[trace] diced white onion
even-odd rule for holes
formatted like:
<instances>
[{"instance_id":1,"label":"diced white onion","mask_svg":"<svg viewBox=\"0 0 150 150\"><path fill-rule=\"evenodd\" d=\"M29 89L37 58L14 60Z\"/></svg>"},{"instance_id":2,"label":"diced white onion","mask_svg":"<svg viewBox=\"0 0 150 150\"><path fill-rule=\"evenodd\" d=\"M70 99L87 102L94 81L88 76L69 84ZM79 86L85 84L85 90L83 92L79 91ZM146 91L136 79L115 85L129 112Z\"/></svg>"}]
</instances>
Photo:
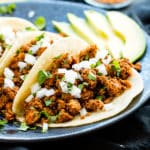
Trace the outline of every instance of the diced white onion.
<instances>
[{"instance_id":1,"label":"diced white onion","mask_svg":"<svg viewBox=\"0 0 150 150\"><path fill-rule=\"evenodd\" d=\"M36 44L38 45L33 45L30 49L34 55L38 50L39 50L40 46L41 45Z\"/></svg>"},{"instance_id":2,"label":"diced white onion","mask_svg":"<svg viewBox=\"0 0 150 150\"><path fill-rule=\"evenodd\" d=\"M107 75L107 71L105 65L103 64L101 64L97 67L95 68L99 70L98 71L104 75Z\"/></svg>"},{"instance_id":3,"label":"diced white onion","mask_svg":"<svg viewBox=\"0 0 150 150\"><path fill-rule=\"evenodd\" d=\"M48 128L48 123L43 123L42 128L42 132L47 132Z\"/></svg>"},{"instance_id":4,"label":"diced white onion","mask_svg":"<svg viewBox=\"0 0 150 150\"><path fill-rule=\"evenodd\" d=\"M70 94L76 98L80 98L81 96L81 89L76 86L73 85L71 90L70 93Z\"/></svg>"},{"instance_id":5,"label":"diced white onion","mask_svg":"<svg viewBox=\"0 0 150 150\"><path fill-rule=\"evenodd\" d=\"M109 55L108 54L107 58L102 60L103 63L107 65L108 64L112 61L112 57Z\"/></svg>"},{"instance_id":6,"label":"diced white onion","mask_svg":"<svg viewBox=\"0 0 150 150\"><path fill-rule=\"evenodd\" d=\"M8 87L13 88L15 86L13 81L7 78L5 78L4 81L4 87Z\"/></svg>"},{"instance_id":7,"label":"diced white onion","mask_svg":"<svg viewBox=\"0 0 150 150\"><path fill-rule=\"evenodd\" d=\"M62 81L60 82L59 83L59 84L61 88L62 92L67 93L68 93L68 90L67 83Z\"/></svg>"},{"instance_id":8,"label":"diced white onion","mask_svg":"<svg viewBox=\"0 0 150 150\"><path fill-rule=\"evenodd\" d=\"M35 83L31 88L31 93L33 94L40 90L41 88L41 86L37 83Z\"/></svg>"},{"instance_id":9,"label":"diced white onion","mask_svg":"<svg viewBox=\"0 0 150 150\"><path fill-rule=\"evenodd\" d=\"M33 95L29 95L25 100L26 103L27 101L27 103L31 101L34 97Z\"/></svg>"},{"instance_id":10,"label":"diced white onion","mask_svg":"<svg viewBox=\"0 0 150 150\"><path fill-rule=\"evenodd\" d=\"M63 68L64 69L58 68L58 73L66 73L67 70Z\"/></svg>"},{"instance_id":11,"label":"diced white onion","mask_svg":"<svg viewBox=\"0 0 150 150\"><path fill-rule=\"evenodd\" d=\"M34 17L35 13L35 11L31 10L28 12L28 17L30 18Z\"/></svg>"},{"instance_id":12,"label":"diced white onion","mask_svg":"<svg viewBox=\"0 0 150 150\"><path fill-rule=\"evenodd\" d=\"M90 66L92 64L96 64L98 60L95 58L91 58L89 61Z\"/></svg>"},{"instance_id":13,"label":"diced white onion","mask_svg":"<svg viewBox=\"0 0 150 150\"><path fill-rule=\"evenodd\" d=\"M72 70L67 70L65 73L65 81L70 83L74 84L76 79L78 78L78 73Z\"/></svg>"},{"instance_id":14,"label":"diced white onion","mask_svg":"<svg viewBox=\"0 0 150 150\"><path fill-rule=\"evenodd\" d=\"M96 59L103 59L108 55L108 51L106 50L98 50L96 55Z\"/></svg>"},{"instance_id":15,"label":"diced white onion","mask_svg":"<svg viewBox=\"0 0 150 150\"><path fill-rule=\"evenodd\" d=\"M44 98L42 97L46 96L47 89L45 88L43 88L39 90L36 95L37 98Z\"/></svg>"},{"instance_id":16,"label":"diced white onion","mask_svg":"<svg viewBox=\"0 0 150 150\"><path fill-rule=\"evenodd\" d=\"M5 41L5 43L10 45L14 42L15 38L15 34L12 28L7 26L8 27L4 27L0 29L0 35L1 33L4 37Z\"/></svg>"},{"instance_id":17,"label":"diced white onion","mask_svg":"<svg viewBox=\"0 0 150 150\"><path fill-rule=\"evenodd\" d=\"M6 67L4 70L4 76L9 79L12 80L12 79L14 75L13 71L10 69Z\"/></svg>"},{"instance_id":18,"label":"diced white onion","mask_svg":"<svg viewBox=\"0 0 150 150\"><path fill-rule=\"evenodd\" d=\"M36 57L33 56L29 54L25 54L25 58L24 61L28 64L29 64L33 65L36 61Z\"/></svg>"},{"instance_id":19,"label":"diced white onion","mask_svg":"<svg viewBox=\"0 0 150 150\"><path fill-rule=\"evenodd\" d=\"M51 89L47 90L45 95L47 96L51 96L55 94L55 93L54 89Z\"/></svg>"},{"instance_id":20,"label":"diced white onion","mask_svg":"<svg viewBox=\"0 0 150 150\"><path fill-rule=\"evenodd\" d=\"M27 65L25 62L18 62L18 66L21 70L25 68Z\"/></svg>"},{"instance_id":21,"label":"diced white onion","mask_svg":"<svg viewBox=\"0 0 150 150\"><path fill-rule=\"evenodd\" d=\"M80 115L82 116L86 116L87 114L87 110L84 108L83 107L80 111Z\"/></svg>"},{"instance_id":22,"label":"diced white onion","mask_svg":"<svg viewBox=\"0 0 150 150\"><path fill-rule=\"evenodd\" d=\"M90 68L90 64L89 61L83 61L77 64L72 65L72 68L78 71L84 68L90 69L88 68Z\"/></svg>"}]
</instances>

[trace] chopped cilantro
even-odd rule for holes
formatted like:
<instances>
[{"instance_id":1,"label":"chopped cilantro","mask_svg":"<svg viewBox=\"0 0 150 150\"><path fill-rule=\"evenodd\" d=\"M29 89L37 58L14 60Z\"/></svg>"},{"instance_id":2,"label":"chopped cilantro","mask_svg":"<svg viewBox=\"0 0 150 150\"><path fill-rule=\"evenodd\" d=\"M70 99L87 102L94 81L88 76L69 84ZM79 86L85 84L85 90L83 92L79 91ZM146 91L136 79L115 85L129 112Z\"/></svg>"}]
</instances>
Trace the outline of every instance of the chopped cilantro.
<instances>
[{"instance_id":1,"label":"chopped cilantro","mask_svg":"<svg viewBox=\"0 0 150 150\"><path fill-rule=\"evenodd\" d=\"M36 30L31 27L26 27L25 30L28 31L34 31Z\"/></svg>"},{"instance_id":2,"label":"chopped cilantro","mask_svg":"<svg viewBox=\"0 0 150 150\"><path fill-rule=\"evenodd\" d=\"M101 72L96 73L100 76L103 75Z\"/></svg>"},{"instance_id":3,"label":"chopped cilantro","mask_svg":"<svg viewBox=\"0 0 150 150\"><path fill-rule=\"evenodd\" d=\"M0 41L4 41L4 35L2 34L0 34Z\"/></svg>"},{"instance_id":4,"label":"chopped cilantro","mask_svg":"<svg viewBox=\"0 0 150 150\"><path fill-rule=\"evenodd\" d=\"M101 64L101 61L99 59L95 64L91 64L90 66L91 68L95 68Z\"/></svg>"},{"instance_id":5,"label":"chopped cilantro","mask_svg":"<svg viewBox=\"0 0 150 150\"><path fill-rule=\"evenodd\" d=\"M68 90L70 90L71 92L73 85L73 84L69 82L67 84Z\"/></svg>"},{"instance_id":6,"label":"chopped cilantro","mask_svg":"<svg viewBox=\"0 0 150 150\"><path fill-rule=\"evenodd\" d=\"M22 122L19 128L19 130L23 131L27 131L29 128L29 126L24 122Z\"/></svg>"},{"instance_id":7,"label":"chopped cilantro","mask_svg":"<svg viewBox=\"0 0 150 150\"><path fill-rule=\"evenodd\" d=\"M38 77L38 81L40 85L44 83L44 81L48 79L49 77L50 79L51 74L48 72L41 70L40 72L39 70Z\"/></svg>"},{"instance_id":8,"label":"chopped cilantro","mask_svg":"<svg viewBox=\"0 0 150 150\"><path fill-rule=\"evenodd\" d=\"M96 76L92 73L90 72L88 75L88 79L90 80L94 80L92 81L96 80Z\"/></svg>"},{"instance_id":9,"label":"chopped cilantro","mask_svg":"<svg viewBox=\"0 0 150 150\"><path fill-rule=\"evenodd\" d=\"M13 46L12 45L8 44L7 43L5 47L8 49L9 49Z\"/></svg>"},{"instance_id":10,"label":"chopped cilantro","mask_svg":"<svg viewBox=\"0 0 150 150\"><path fill-rule=\"evenodd\" d=\"M23 75L23 78L21 79L25 80L27 78L27 74Z\"/></svg>"},{"instance_id":11,"label":"chopped cilantro","mask_svg":"<svg viewBox=\"0 0 150 150\"><path fill-rule=\"evenodd\" d=\"M0 6L0 14L4 14L2 15L7 14L12 14L13 12L16 8L16 4L13 3L5 6Z\"/></svg>"},{"instance_id":12,"label":"chopped cilantro","mask_svg":"<svg viewBox=\"0 0 150 150\"><path fill-rule=\"evenodd\" d=\"M16 4L12 3L13 4L9 4L7 7L7 13L12 14L12 13L16 8Z\"/></svg>"},{"instance_id":13,"label":"chopped cilantro","mask_svg":"<svg viewBox=\"0 0 150 150\"><path fill-rule=\"evenodd\" d=\"M42 16L40 16L37 18L36 19L34 22L34 23L39 30L41 30L45 28L46 24L46 19Z\"/></svg>"},{"instance_id":14,"label":"chopped cilantro","mask_svg":"<svg viewBox=\"0 0 150 150\"><path fill-rule=\"evenodd\" d=\"M96 99L101 100L103 100L103 96L97 96Z\"/></svg>"},{"instance_id":15,"label":"chopped cilantro","mask_svg":"<svg viewBox=\"0 0 150 150\"><path fill-rule=\"evenodd\" d=\"M40 114L42 116L49 119L50 117L50 115L45 111L41 111Z\"/></svg>"},{"instance_id":16,"label":"chopped cilantro","mask_svg":"<svg viewBox=\"0 0 150 150\"><path fill-rule=\"evenodd\" d=\"M91 68L95 68L96 66L96 64L91 64L90 66Z\"/></svg>"},{"instance_id":17,"label":"chopped cilantro","mask_svg":"<svg viewBox=\"0 0 150 150\"><path fill-rule=\"evenodd\" d=\"M89 85L87 84L89 83L84 82L83 83L78 85L78 88L82 90L84 87L85 86Z\"/></svg>"},{"instance_id":18,"label":"chopped cilantro","mask_svg":"<svg viewBox=\"0 0 150 150\"><path fill-rule=\"evenodd\" d=\"M39 41L44 38L45 33L40 34L42 35L37 36L35 40L38 41Z\"/></svg>"},{"instance_id":19,"label":"chopped cilantro","mask_svg":"<svg viewBox=\"0 0 150 150\"><path fill-rule=\"evenodd\" d=\"M47 106L51 105L52 101L52 99L47 100L45 102L45 106Z\"/></svg>"},{"instance_id":20,"label":"chopped cilantro","mask_svg":"<svg viewBox=\"0 0 150 150\"><path fill-rule=\"evenodd\" d=\"M5 126L3 125L7 124L8 121L6 120L0 120L0 126Z\"/></svg>"},{"instance_id":21,"label":"chopped cilantro","mask_svg":"<svg viewBox=\"0 0 150 150\"><path fill-rule=\"evenodd\" d=\"M101 61L99 59L96 63L96 67L100 65L101 63Z\"/></svg>"},{"instance_id":22,"label":"chopped cilantro","mask_svg":"<svg viewBox=\"0 0 150 150\"><path fill-rule=\"evenodd\" d=\"M33 53L31 49L30 51L29 49L28 54L33 55Z\"/></svg>"},{"instance_id":23,"label":"chopped cilantro","mask_svg":"<svg viewBox=\"0 0 150 150\"><path fill-rule=\"evenodd\" d=\"M87 54L84 59L84 60L88 60L89 58L89 56Z\"/></svg>"},{"instance_id":24,"label":"chopped cilantro","mask_svg":"<svg viewBox=\"0 0 150 150\"><path fill-rule=\"evenodd\" d=\"M55 122L57 120L58 116L58 115L54 116L50 116L50 122Z\"/></svg>"},{"instance_id":25,"label":"chopped cilantro","mask_svg":"<svg viewBox=\"0 0 150 150\"><path fill-rule=\"evenodd\" d=\"M79 83L78 88L82 90L84 88L84 84L80 84Z\"/></svg>"},{"instance_id":26,"label":"chopped cilantro","mask_svg":"<svg viewBox=\"0 0 150 150\"><path fill-rule=\"evenodd\" d=\"M112 63L112 68L111 66L112 70L116 71L116 74L119 78L121 70L119 62L117 60L113 60Z\"/></svg>"},{"instance_id":27,"label":"chopped cilantro","mask_svg":"<svg viewBox=\"0 0 150 150\"><path fill-rule=\"evenodd\" d=\"M16 52L16 54L19 54L21 51L19 48Z\"/></svg>"},{"instance_id":28,"label":"chopped cilantro","mask_svg":"<svg viewBox=\"0 0 150 150\"><path fill-rule=\"evenodd\" d=\"M52 59L58 59L63 55L61 54L57 56Z\"/></svg>"}]
</instances>

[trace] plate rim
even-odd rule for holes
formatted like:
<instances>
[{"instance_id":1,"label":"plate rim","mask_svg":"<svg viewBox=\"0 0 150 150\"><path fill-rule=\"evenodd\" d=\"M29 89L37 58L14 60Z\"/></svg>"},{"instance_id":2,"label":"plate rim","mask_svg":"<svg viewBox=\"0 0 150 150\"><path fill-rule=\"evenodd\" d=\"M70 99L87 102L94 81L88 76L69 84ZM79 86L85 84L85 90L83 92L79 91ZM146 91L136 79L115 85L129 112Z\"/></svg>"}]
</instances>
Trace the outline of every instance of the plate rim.
<instances>
[{"instance_id":1,"label":"plate rim","mask_svg":"<svg viewBox=\"0 0 150 150\"><path fill-rule=\"evenodd\" d=\"M31 138L30 136L27 138L23 138L15 136L15 137L9 136L9 133L7 137L0 137L0 142L19 142L28 142L30 143L40 141L40 142L45 141L52 141L60 139L64 139L70 137L78 136L82 134L87 134L94 131L99 130L100 130L109 126L116 123L125 118L134 112L146 102L150 96L150 93L148 96L147 94L142 103L136 103L139 104L134 106L128 110L126 110L111 118L105 119L108 121L102 126L101 127L98 123L96 126L92 127L84 128L81 132L81 130L70 133L65 134L58 136L47 136L38 138L38 137ZM39 3L45 4L46 3L56 5L54 4L61 5L68 5L79 6L86 9L95 9L95 8L84 4L72 2L60 1L46 1L42 2L40 1ZM38 2L32 1L28 1L30 2L16 2L16 4L27 4L27 5L31 3L36 3ZM147 33L145 33L146 40L146 44L150 43L150 39L147 37L149 37ZM103 11L105 10L101 10L99 11ZM141 93L140 96L142 95ZM86 126L88 125L83 125ZM75 128L77 127L72 127Z\"/></svg>"}]
</instances>

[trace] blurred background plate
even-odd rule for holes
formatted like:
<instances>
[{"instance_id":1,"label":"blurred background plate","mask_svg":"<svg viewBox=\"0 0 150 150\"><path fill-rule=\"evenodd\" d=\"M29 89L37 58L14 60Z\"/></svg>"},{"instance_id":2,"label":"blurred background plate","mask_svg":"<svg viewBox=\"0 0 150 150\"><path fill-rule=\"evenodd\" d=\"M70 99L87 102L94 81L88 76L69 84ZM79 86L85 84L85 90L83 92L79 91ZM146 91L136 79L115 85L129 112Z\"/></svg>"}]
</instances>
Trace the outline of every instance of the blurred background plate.
<instances>
[{"instance_id":1,"label":"blurred background plate","mask_svg":"<svg viewBox=\"0 0 150 150\"><path fill-rule=\"evenodd\" d=\"M120 9L126 7L134 1L135 0L126 0L123 2L111 4L108 4L96 1L97 0L84 0L85 2L91 5L102 8L109 9Z\"/></svg>"}]
</instances>

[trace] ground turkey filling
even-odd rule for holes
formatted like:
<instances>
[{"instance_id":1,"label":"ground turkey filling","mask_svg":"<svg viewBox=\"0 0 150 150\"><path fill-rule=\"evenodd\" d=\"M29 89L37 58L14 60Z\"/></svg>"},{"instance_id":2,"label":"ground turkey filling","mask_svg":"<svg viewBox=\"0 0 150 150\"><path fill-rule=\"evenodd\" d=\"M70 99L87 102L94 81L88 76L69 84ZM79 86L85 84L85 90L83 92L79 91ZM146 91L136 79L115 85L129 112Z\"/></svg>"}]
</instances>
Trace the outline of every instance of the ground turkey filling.
<instances>
[{"instance_id":1,"label":"ground turkey filling","mask_svg":"<svg viewBox=\"0 0 150 150\"><path fill-rule=\"evenodd\" d=\"M15 118L15 116L13 112L12 111L12 104L16 94L20 86L21 86L27 75L37 59L50 44L53 41L47 42L44 41L44 36L43 34L39 36L34 40L33 40L29 43L23 46L19 49L16 52L16 54L12 60L9 66L4 69L3 77L2 75L0 78L0 112L5 119L9 121L13 121Z\"/></svg>"},{"instance_id":2,"label":"ground turkey filling","mask_svg":"<svg viewBox=\"0 0 150 150\"><path fill-rule=\"evenodd\" d=\"M16 34L14 30L13 32L13 29L9 27L4 27L0 29L0 58L2 56L6 49L8 49L8 51L11 47L16 37Z\"/></svg>"},{"instance_id":3,"label":"ground turkey filling","mask_svg":"<svg viewBox=\"0 0 150 150\"><path fill-rule=\"evenodd\" d=\"M35 123L40 123L42 124L54 122L55 123L62 123L74 119L75 116L80 115L81 119L93 112L103 109L104 104L111 102L114 98L118 96L131 87L131 85L127 79L131 76L131 68L133 65L126 59L122 59L116 60L111 57L106 50L101 51L97 50L96 46L92 46L81 52L78 56L70 58L68 54L64 54L53 58L53 62L50 67L48 71L41 70L38 75L38 82L34 84L31 88L31 94L26 98L24 103L25 117L25 122L29 125L35 125ZM140 69L140 64L136 65L137 69Z\"/></svg>"}]
</instances>

